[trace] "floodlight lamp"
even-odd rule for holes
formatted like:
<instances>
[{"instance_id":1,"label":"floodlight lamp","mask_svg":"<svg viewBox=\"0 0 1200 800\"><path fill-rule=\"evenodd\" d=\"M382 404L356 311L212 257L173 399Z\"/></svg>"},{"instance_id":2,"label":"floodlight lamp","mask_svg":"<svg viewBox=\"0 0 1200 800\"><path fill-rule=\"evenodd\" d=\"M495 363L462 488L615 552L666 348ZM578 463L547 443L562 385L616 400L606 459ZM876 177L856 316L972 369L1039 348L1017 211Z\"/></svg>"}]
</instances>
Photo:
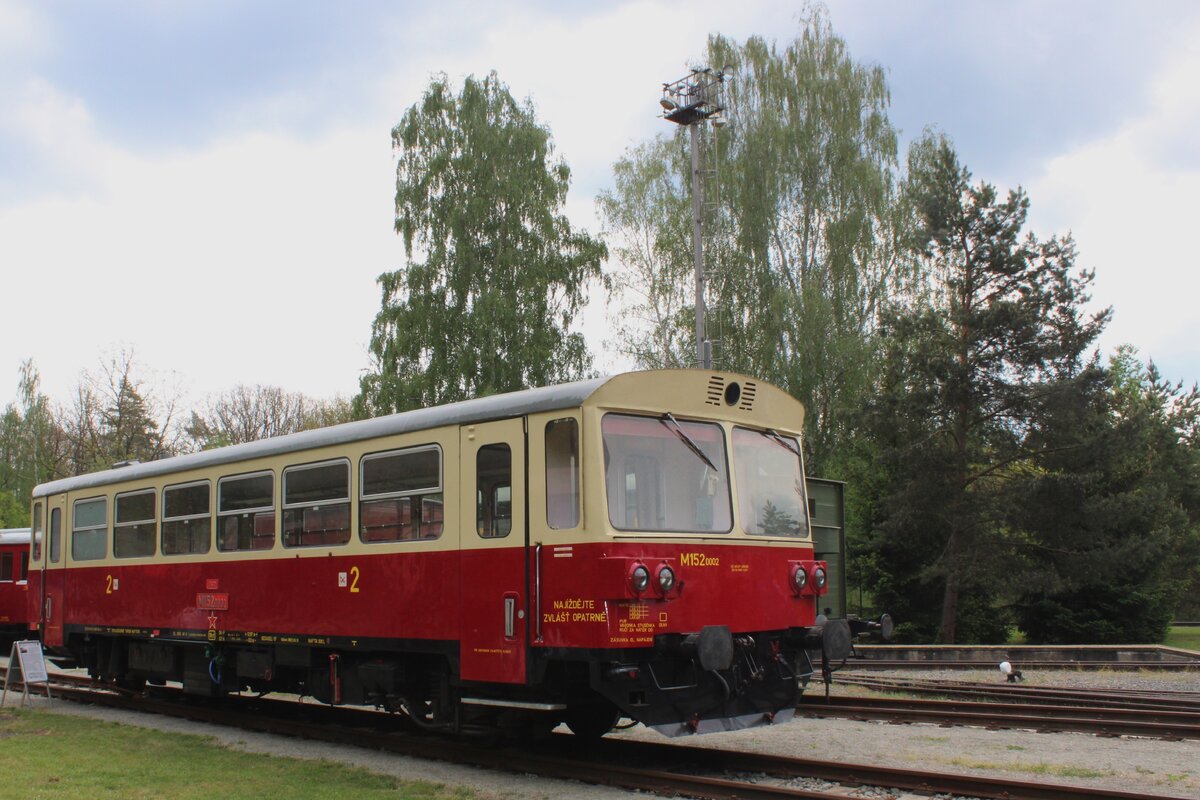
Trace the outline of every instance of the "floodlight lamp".
<instances>
[{"instance_id":1,"label":"floodlight lamp","mask_svg":"<svg viewBox=\"0 0 1200 800\"><path fill-rule=\"evenodd\" d=\"M679 104L667 97L662 97L659 101L664 110L669 112L677 109Z\"/></svg>"}]
</instances>

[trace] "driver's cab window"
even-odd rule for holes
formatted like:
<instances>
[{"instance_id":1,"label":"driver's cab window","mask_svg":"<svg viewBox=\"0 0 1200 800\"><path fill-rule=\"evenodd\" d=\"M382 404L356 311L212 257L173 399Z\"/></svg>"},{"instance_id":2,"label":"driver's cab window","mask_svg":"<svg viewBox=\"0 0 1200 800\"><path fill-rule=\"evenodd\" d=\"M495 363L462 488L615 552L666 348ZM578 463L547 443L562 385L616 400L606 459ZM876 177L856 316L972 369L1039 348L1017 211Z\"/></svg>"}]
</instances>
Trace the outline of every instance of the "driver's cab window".
<instances>
[{"instance_id":1,"label":"driver's cab window","mask_svg":"<svg viewBox=\"0 0 1200 800\"><path fill-rule=\"evenodd\" d=\"M477 531L480 536L486 538L497 538L506 536L510 533L512 525L512 488L511 484L512 466L511 450L506 443L482 446L477 452Z\"/></svg>"},{"instance_id":2,"label":"driver's cab window","mask_svg":"<svg viewBox=\"0 0 1200 800\"><path fill-rule=\"evenodd\" d=\"M51 508L50 517L49 546L49 561L52 563L59 563L61 555L61 508Z\"/></svg>"},{"instance_id":3,"label":"driver's cab window","mask_svg":"<svg viewBox=\"0 0 1200 800\"><path fill-rule=\"evenodd\" d=\"M33 507L31 556L34 563L40 563L42 558L43 519L42 502L36 502Z\"/></svg>"}]
</instances>

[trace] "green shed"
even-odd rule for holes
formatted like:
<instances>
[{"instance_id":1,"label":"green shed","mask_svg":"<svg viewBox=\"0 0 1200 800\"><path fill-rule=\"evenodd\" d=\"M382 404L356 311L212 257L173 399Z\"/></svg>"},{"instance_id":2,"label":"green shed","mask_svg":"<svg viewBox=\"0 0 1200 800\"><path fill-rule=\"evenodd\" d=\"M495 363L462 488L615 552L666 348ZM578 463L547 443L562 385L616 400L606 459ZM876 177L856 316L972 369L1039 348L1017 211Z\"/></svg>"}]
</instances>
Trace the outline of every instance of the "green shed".
<instances>
[{"instance_id":1,"label":"green shed","mask_svg":"<svg viewBox=\"0 0 1200 800\"><path fill-rule=\"evenodd\" d=\"M830 618L845 618L847 614L846 553L844 498L845 482L809 477L806 481L810 519L812 523L814 546L814 558L827 562L829 570L829 590L822 607L831 609Z\"/></svg>"}]
</instances>

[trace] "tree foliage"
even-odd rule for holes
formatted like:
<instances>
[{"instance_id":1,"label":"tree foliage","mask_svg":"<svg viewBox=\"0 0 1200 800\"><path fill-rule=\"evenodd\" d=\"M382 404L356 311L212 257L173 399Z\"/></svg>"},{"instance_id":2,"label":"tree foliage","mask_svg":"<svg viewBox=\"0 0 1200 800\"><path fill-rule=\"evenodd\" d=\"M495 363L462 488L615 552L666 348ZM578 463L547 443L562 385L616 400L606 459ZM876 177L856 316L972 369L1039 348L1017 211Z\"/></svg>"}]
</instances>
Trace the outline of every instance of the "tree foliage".
<instances>
[{"instance_id":1,"label":"tree foliage","mask_svg":"<svg viewBox=\"0 0 1200 800\"><path fill-rule=\"evenodd\" d=\"M196 449L205 449L253 441L348 421L352 418L349 400L338 398L328 401L313 399L301 393L288 392L280 387L259 385L251 386L239 385L224 393L209 398L204 409L192 412L186 430Z\"/></svg>"},{"instance_id":2,"label":"tree foliage","mask_svg":"<svg viewBox=\"0 0 1200 800\"><path fill-rule=\"evenodd\" d=\"M907 284L911 264L896 247L895 208L896 135L887 117L889 93L883 68L856 63L822 12L813 12L798 37L782 48L757 36L740 44L719 36L710 37L706 58L712 66L732 65L735 77L726 83L726 113L731 123L718 134L707 132L706 165L713 173L705 198L714 202L705 219L710 338L717 339L714 358L720 367L753 374L776 383L803 401L808 408L810 461L817 469L848 434L848 411L868 384L873 362L872 335L881 305ZM674 138L632 148L615 166L615 187L600 197L600 210L623 266L614 280L630 310L622 329L640 366L691 365L692 300L690 228L690 164L684 130Z\"/></svg>"},{"instance_id":3,"label":"tree foliage","mask_svg":"<svg viewBox=\"0 0 1200 800\"><path fill-rule=\"evenodd\" d=\"M1023 535L1011 511L1026 501L1014 488L1027 476L1047 469L1060 446L1053 427L1065 422L1065 410L1090 405L1102 387L1099 369L1086 354L1108 319L1108 310L1090 316L1083 311L1092 274L1076 269L1074 244L1069 237L1041 241L1023 232L1029 199L1019 189L1002 198L987 182L974 185L947 139L929 134L911 150L908 190L915 216L913 245L930 277L932 293L926 301L894 308L883 325L884 366L868 416L884 473L879 488L883 495L876 507L877 590L881 604L901 612L919 636L937 632L943 642L1002 638L1005 632L996 597L1012 570L1013 541Z\"/></svg>"},{"instance_id":4,"label":"tree foliage","mask_svg":"<svg viewBox=\"0 0 1200 800\"><path fill-rule=\"evenodd\" d=\"M1051 453L1039 474L1021 477L1014 488L1027 499L1015 516L1025 534L1016 547L1027 577L1015 604L1018 623L1031 641L1051 643L1112 643L1161 641L1200 560L1200 453L1195 446L1200 399L1194 386L1190 393L1161 379L1153 365L1142 365L1132 347L1119 348L1104 376L1104 390L1090 403L1060 408L1058 424L1040 433Z\"/></svg>"},{"instance_id":5,"label":"tree foliage","mask_svg":"<svg viewBox=\"0 0 1200 800\"><path fill-rule=\"evenodd\" d=\"M630 148L613 166L614 187L598 194L597 204L606 237L613 242L612 252L620 268L610 273L610 292L621 301L616 304L616 345L641 368L683 368L695 364L694 334L693 281L689 186L687 182L688 156L679 139L657 138Z\"/></svg>"},{"instance_id":6,"label":"tree foliage","mask_svg":"<svg viewBox=\"0 0 1200 800\"><path fill-rule=\"evenodd\" d=\"M110 468L115 463L127 461L152 461L178 453L187 447L177 416L178 393L153 385L141 375L132 351L121 351L102 360L98 373L85 372L77 386L72 403L62 420L69 447L70 475Z\"/></svg>"},{"instance_id":7,"label":"tree foliage","mask_svg":"<svg viewBox=\"0 0 1200 800\"><path fill-rule=\"evenodd\" d=\"M21 366L18 385L18 401L8 405L0 419L0 527L23 527L29 525L28 504L33 486L60 475L65 458L66 440L56 421L51 402L41 391L39 374L32 361L26 359Z\"/></svg>"},{"instance_id":8,"label":"tree foliage","mask_svg":"<svg viewBox=\"0 0 1200 800\"><path fill-rule=\"evenodd\" d=\"M549 130L537 121L531 102L517 102L493 72L483 79L467 78L460 93L454 94L444 74L433 81L421 100L408 109L391 135L398 154L395 226L404 241L408 261L403 269L381 275L382 307L373 324L370 349L375 369L363 378L354 411L362 417L582 377L591 362L582 336L569 330L583 302L585 282L596 277L606 248L583 232L574 231L561 211L569 184L570 168L555 155Z\"/></svg>"}]
</instances>

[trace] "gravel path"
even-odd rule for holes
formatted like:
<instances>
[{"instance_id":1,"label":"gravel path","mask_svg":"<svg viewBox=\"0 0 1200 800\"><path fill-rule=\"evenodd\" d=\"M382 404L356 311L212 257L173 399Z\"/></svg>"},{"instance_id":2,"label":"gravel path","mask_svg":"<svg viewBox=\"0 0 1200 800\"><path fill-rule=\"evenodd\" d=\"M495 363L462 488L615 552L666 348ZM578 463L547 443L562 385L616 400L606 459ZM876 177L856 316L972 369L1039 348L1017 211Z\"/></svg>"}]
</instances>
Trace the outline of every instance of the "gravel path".
<instances>
[{"instance_id":1,"label":"gravel path","mask_svg":"<svg viewBox=\"0 0 1200 800\"><path fill-rule=\"evenodd\" d=\"M921 724L905 725L830 719L794 721L777 727L692 737L687 744L726 749L741 749L819 759L935 769L1016 779L1073 784L1200 799L1200 741L1169 742L1131 738L1104 738L1083 734L1042 734L1025 731L994 731L972 728L945 728ZM160 729L211 736L230 747L251 752L302 758L328 758L401 778L470 786L490 800L525 798L577 798L593 800L628 797L636 793L525 776L498 773L341 746L231 730L216 726L135 713L38 700L37 707L65 714L82 715ZM1047 672L1026 675L1028 685L1090 687L1101 693L1108 688L1200 691L1200 675L1195 673ZM1002 682L997 672L932 671L919 673L919 677ZM662 741L662 737L642 727L611 735ZM915 672L871 673L900 677L918 677Z\"/></svg>"}]
</instances>

